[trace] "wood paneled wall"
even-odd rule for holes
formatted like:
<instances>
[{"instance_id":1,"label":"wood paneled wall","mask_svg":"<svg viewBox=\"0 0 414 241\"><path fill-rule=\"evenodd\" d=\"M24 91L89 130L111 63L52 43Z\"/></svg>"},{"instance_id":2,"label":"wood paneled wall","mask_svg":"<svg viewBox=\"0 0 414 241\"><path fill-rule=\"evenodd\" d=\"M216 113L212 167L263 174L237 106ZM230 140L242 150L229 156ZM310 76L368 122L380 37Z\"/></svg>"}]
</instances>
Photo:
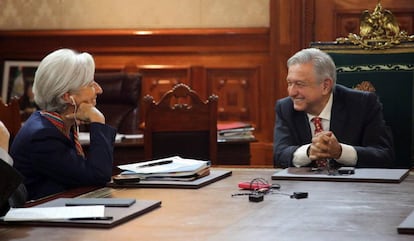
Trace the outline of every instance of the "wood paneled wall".
<instances>
[{"instance_id":1,"label":"wood paneled wall","mask_svg":"<svg viewBox=\"0 0 414 241\"><path fill-rule=\"evenodd\" d=\"M139 71L144 75L143 94L151 94L156 97L176 83L180 82L187 83L204 97L214 93L219 95L219 120L242 120L252 122L256 127L256 135L258 142L251 145L252 153L251 164L255 166L272 166L272 149L274 118L274 104L277 99L286 96L286 60L294 53L302 48L308 47L311 41L331 41L346 35L350 32L358 33L360 13L366 9L372 11L378 0L361 1L357 0L340 1L336 0L270 0L270 28L188 29L126 30L66 30L44 31L0 31L0 61L9 60L39 60L54 49L65 47L90 52L95 58L97 71ZM414 31L414 4L412 0L383 0L381 5L395 13L402 27L411 35Z\"/></svg>"},{"instance_id":2,"label":"wood paneled wall","mask_svg":"<svg viewBox=\"0 0 414 241\"><path fill-rule=\"evenodd\" d=\"M219 120L241 120L253 123L256 127L256 136L259 140L258 145L272 142L272 132L264 128L261 111L272 112L273 101L268 101L269 96L263 98L259 95L267 88L264 80L271 79L269 65L269 28L240 28L238 29L182 29L148 30L141 32L130 30L89 30L33 31L6 31L0 32L0 51L1 61L8 60L39 60L53 50L64 47L91 53L95 59L97 72L119 71L123 70L140 72L143 76L142 95L151 94L157 99L175 84L180 82L188 84L207 100L208 95L215 94L219 96ZM257 165L272 165L271 158Z\"/></svg>"}]
</instances>

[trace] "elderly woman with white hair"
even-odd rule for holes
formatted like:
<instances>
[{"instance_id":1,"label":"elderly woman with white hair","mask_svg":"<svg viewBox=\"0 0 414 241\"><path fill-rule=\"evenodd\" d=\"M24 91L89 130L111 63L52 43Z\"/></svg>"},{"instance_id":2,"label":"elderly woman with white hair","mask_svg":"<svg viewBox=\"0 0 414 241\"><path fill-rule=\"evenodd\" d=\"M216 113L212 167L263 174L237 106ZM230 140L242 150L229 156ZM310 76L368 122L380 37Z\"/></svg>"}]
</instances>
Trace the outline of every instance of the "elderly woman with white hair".
<instances>
[{"instance_id":1,"label":"elderly woman with white hair","mask_svg":"<svg viewBox=\"0 0 414 241\"><path fill-rule=\"evenodd\" d=\"M116 133L115 129L105 124L105 116L95 107L97 95L102 94L103 90L94 80L95 64L92 56L87 53L79 53L69 49L59 49L46 56L40 63L36 72L33 87L34 99L40 110L33 113L24 124L14 139L11 148L10 153L14 160L14 167L24 176L24 180L28 193L28 199L37 199L73 188L83 186L97 186L104 185L110 180L112 173L113 151L113 145ZM77 127L79 123L90 123L90 147L88 153L84 153L78 139Z\"/></svg>"}]
</instances>

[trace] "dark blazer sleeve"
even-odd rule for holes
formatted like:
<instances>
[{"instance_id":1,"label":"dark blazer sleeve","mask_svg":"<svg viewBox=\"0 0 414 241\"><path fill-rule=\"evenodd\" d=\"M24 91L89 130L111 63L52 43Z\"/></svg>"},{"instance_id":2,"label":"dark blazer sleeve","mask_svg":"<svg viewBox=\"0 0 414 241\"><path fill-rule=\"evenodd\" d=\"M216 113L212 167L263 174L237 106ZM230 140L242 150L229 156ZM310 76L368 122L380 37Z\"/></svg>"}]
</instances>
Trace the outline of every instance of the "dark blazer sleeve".
<instances>
[{"instance_id":1,"label":"dark blazer sleeve","mask_svg":"<svg viewBox=\"0 0 414 241\"><path fill-rule=\"evenodd\" d=\"M85 159L78 155L71 142L62 135L57 136L53 134L49 135L45 133L32 141L32 159L36 160L35 165L36 170L41 173L48 176L57 181L69 185L98 185L103 184L110 179L112 170L113 148L113 144L115 132L104 125L96 123L92 123L90 128L91 138L90 148ZM48 139L43 137L49 136Z\"/></svg>"},{"instance_id":2,"label":"dark blazer sleeve","mask_svg":"<svg viewBox=\"0 0 414 241\"><path fill-rule=\"evenodd\" d=\"M274 130L274 141L273 145L274 153L274 163L275 167L281 167L283 168L292 166L293 153L302 145L310 143L311 137L311 133L306 114L303 112L294 111L292 100L288 97L277 101L275 106L276 120Z\"/></svg>"},{"instance_id":3,"label":"dark blazer sleeve","mask_svg":"<svg viewBox=\"0 0 414 241\"><path fill-rule=\"evenodd\" d=\"M73 141L64 136L60 131L48 122L44 120L34 119L29 122L30 126L24 126L14 140L12 145L11 152L14 161L14 165L24 177L29 199L34 199L67 190L71 188L83 186L98 186L105 185L110 179L112 175L113 155L113 146L116 130L108 125L97 123L90 123L90 145L85 158L77 154Z\"/></svg>"},{"instance_id":4,"label":"dark blazer sleeve","mask_svg":"<svg viewBox=\"0 0 414 241\"><path fill-rule=\"evenodd\" d=\"M341 86L337 85L334 94L334 103L332 108L331 123L330 127L340 143L348 144L354 147L357 153L357 167L392 167L395 157L392 134L383 117L382 105L379 100L378 96L374 93L370 92L347 89Z\"/></svg>"}]
</instances>

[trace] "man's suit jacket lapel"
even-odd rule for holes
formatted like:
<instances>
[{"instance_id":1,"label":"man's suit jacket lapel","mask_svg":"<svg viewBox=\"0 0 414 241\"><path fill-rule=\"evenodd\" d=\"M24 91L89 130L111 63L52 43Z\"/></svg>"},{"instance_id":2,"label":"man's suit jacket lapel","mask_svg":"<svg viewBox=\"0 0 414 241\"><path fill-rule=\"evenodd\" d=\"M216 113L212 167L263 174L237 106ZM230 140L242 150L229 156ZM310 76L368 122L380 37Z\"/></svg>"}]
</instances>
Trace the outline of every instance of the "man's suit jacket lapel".
<instances>
[{"instance_id":1,"label":"man's suit jacket lapel","mask_svg":"<svg viewBox=\"0 0 414 241\"><path fill-rule=\"evenodd\" d=\"M305 143L309 143L309 142L312 138L311 130L309 125L309 121L307 116L305 112L301 111L302 112L296 112L297 117L293 118L294 122L295 120L295 125L297 129L296 132L298 133L299 139L301 142Z\"/></svg>"},{"instance_id":2,"label":"man's suit jacket lapel","mask_svg":"<svg viewBox=\"0 0 414 241\"><path fill-rule=\"evenodd\" d=\"M346 124L346 117L347 113L345 104L344 100L346 100L346 98L342 97L338 97L343 94L338 87L334 89L333 97L333 101L331 113L330 128L330 130L334 132L337 137L339 136L343 136L347 130L348 132L349 130L350 129L344 127L344 124Z\"/></svg>"}]
</instances>

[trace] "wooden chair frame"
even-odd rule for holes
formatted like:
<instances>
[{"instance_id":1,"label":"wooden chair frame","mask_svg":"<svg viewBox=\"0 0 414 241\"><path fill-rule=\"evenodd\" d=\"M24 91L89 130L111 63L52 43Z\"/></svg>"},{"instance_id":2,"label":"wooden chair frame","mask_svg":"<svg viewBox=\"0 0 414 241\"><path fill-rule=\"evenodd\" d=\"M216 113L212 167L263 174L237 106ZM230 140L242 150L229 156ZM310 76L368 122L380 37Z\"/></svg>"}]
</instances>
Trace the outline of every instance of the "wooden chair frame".
<instances>
[{"instance_id":1,"label":"wooden chair frame","mask_svg":"<svg viewBox=\"0 0 414 241\"><path fill-rule=\"evenodd\" d=\"M209 153L209 157L212 164L217 164L217 113L218 97L212 94L207 101L202 101L198 94L185 84L180 83L174 86L173 89L167 92L163 95L158 103L155 103L154 98L148 94L143 98L145 113L144 141L145 157L148 161L154 158L154 133L169 133L173 135L185 132L200 132L198 131L208 132ZM178 149L176 155L181 155Z\"/></svg>"}]
</instances>

